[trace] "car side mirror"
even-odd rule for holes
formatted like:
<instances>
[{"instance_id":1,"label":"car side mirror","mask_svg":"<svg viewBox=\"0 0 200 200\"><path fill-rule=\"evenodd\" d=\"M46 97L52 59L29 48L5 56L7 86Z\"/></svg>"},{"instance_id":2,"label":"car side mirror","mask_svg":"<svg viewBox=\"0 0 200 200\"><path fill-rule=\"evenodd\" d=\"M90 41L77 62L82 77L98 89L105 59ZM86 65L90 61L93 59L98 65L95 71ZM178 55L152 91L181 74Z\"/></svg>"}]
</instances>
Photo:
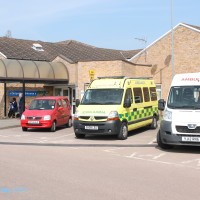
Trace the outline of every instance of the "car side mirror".
<instances>
[{"instance_id":1,"label":"car side mirror","mask_svg":"<svg viewBox=\"0 0 200 200\"><path fill-rule=\"evenodd\" d=\"M162 111L166 108L165 107L166 101L164 99L160 99L158 102L158 109Z\"/></svg>"},{"instance_id":2,"label":"car side mirror","mask_svg":"<svg viewBox=\"0 0 200 200\"><path fill-rule=\"evenodd\" d=\"M78 107L80 103L80 100L78 99L76 99L75 103L76 107Z\"/></svg>"},{"instance_id":3,"label":"car side mirror","mask_svg":"<svg viewBox=\"0 0 200 200\"><path fill-rule=\"evenodd\" d=\"M131 105L131 99L125 99L124 102L124 106L123 104L124 108L129 108Z\"/></svg>"}]
</instances>

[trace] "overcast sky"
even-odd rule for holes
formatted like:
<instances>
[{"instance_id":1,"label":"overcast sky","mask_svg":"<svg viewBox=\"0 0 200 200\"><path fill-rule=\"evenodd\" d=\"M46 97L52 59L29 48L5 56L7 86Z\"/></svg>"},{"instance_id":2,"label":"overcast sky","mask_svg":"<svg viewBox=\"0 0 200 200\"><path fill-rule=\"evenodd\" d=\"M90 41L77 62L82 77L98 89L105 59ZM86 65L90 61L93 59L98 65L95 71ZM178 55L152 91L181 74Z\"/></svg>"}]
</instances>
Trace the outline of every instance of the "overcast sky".
<instances>
[{"instance_id":1,"label":"overcast sky","mask_svg":"<svg viewBox=\"0 0 200 200\"><path fill-rule=\"evenodd\" d=\"M147 40L146 45L148 45L171 29L171 24L174 26L181 22L190 24L200 26L200 0L56 0L36 0L32 1L28 0L0 0L0 36L5 36L7 31L10 30L13 38L36 40L40 40L48 42L54 42L72 39L95 46L105 48L126 50L144 48L145 44L144 40ZM173 6L171 6L171 1L173 1ZM172 16L172 24L171 22L171 15Z\"/></svg>"}]
</instances>

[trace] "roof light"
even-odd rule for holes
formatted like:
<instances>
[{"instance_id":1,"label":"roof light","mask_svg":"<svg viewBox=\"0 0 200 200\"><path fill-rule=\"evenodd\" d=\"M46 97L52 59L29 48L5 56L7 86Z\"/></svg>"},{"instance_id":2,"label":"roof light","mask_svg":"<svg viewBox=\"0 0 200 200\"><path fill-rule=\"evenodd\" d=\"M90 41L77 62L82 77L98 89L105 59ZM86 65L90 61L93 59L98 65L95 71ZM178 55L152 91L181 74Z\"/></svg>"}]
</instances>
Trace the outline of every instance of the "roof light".
<instances>
[{"instance_id":1,"label":"roof light","mask_svg":"<svg viewBox=\"0 0 200 200\"><path fill-rule=\"evenodd\" d=\"M43 46L37 43L34 43L32 47L34 50L39 51L44 51L42 47Z\"/></svg>"}]
</instances>

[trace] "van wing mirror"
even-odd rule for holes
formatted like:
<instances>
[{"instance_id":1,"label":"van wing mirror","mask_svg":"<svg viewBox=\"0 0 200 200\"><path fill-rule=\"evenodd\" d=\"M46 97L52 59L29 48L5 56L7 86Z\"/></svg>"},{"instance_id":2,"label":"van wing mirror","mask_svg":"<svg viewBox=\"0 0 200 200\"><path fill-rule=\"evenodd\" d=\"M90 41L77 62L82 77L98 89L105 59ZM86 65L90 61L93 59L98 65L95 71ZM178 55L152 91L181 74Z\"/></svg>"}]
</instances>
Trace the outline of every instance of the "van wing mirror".
<instances>
[{"instance_id":1,"label":"van wing mirror","mask_svg":"<svg viewBox=\"0 0 200 200\"><path fill-rule=\"evenodd\" d=\"M166 101L164 99L160 99L158 102L158 109L162 111L166 108L165 107Z\"/></svg>"},{"instance_id":2,"label":"van wing mirror","mask_svg":"<svg viewBox=\"0 0 200 200\"><path fill-rule=\"evenodd\" d=\"M123 104L124 108L128 108L131 107L131 99L125 99L124 102L124 106Z\"/></svg>"},{"instance_id":3,"label":"van wing mirror","mask_svg":"<svg viewBox=\"0 0 200 200\"><path fill-rule=\"evenodd\" d=\"M78 107L80 103L80 100L78 99L76 99L75 103L76 107Z\"/></svg>"}]
</instances>

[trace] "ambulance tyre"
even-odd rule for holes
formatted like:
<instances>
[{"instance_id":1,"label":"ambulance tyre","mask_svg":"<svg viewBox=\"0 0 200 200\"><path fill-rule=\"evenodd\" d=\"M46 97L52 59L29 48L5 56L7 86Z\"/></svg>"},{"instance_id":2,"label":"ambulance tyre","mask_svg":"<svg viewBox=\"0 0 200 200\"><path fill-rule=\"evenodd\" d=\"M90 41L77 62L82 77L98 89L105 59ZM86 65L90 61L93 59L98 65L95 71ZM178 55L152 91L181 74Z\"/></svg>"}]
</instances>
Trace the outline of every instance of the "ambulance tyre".
<instances>
[{"instance_id":1,"label":"ambulance tyre","mask_svg":"<svg viewBox=\"0 0 200 200\"><path fill-rule=\"evenodd\" d=\"M120 129L120 131L118 135L118 139L123 140L127 139L128 134L128 130L127 125L125 122L122 122Z\"/></svg>"},{"instance_id":2,"label":"ambulance tyre","mask_svg":"<svg viewBox=\"0 0 200 200\"><path fill-rule=\"evenodd\" d=\"M153 116L152 122L150 126L152 130L153 129L156 129L158 125L157 124L157 120L156 116Z\"/></svg>"},{"instance_id":3,"label":"ambulance tyre","mask_svg":"<svg viewBox=\"0 0 200 200\"><path fill-rule=\"evenodd\" d=\"M76 138L84 138L85 136L85 134L75 133Z\"/></svg>"},{"instance_id":4,"label":"ambulance tyre","mask_svg":"<svg viewBox=\"0 0 200 200\"><path fill-rule=\"evenodd\" d=\"M160 133L160 129L157 134L157 143L160 148L165 149L170 149L174 147L172 145L164 144L161 139Z\"/></svg>"}]
</instances>

